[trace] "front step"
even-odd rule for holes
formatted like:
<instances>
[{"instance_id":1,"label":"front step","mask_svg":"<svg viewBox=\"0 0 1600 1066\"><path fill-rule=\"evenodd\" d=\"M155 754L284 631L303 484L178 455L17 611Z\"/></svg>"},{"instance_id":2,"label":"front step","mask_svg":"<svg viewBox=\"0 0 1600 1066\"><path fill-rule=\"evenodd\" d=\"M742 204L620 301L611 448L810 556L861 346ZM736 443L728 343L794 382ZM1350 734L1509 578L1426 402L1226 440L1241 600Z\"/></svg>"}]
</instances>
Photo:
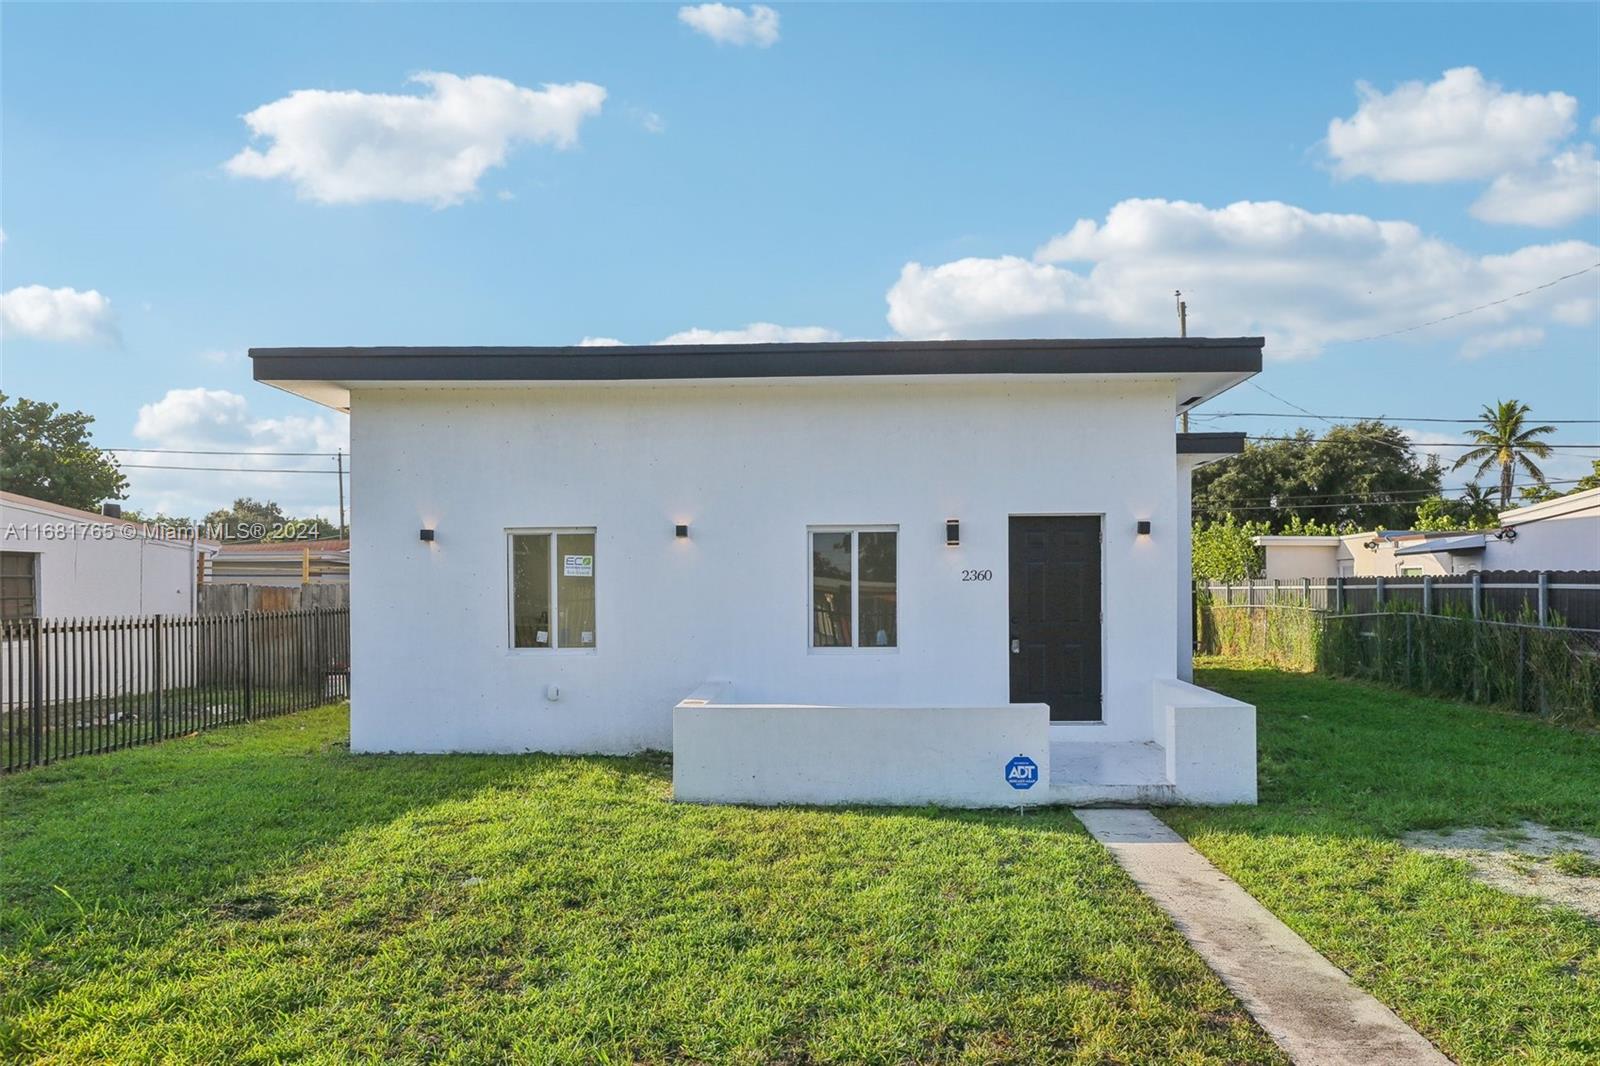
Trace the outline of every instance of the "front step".
<instances>
[{"instance_id":1,"label":"front step","mask_svg":"<svg viewBox=\"0 0 1600 1066\"><path fill-rule=\"evenodd\" d=\"M1055 741L1051 743L1051 768L1047 802L1080 805L1169 805L1177 802L1175 786L1167 779L1165 750L1157 744L1132 742L1102 743Z\"/></svg>"}]
</instances>

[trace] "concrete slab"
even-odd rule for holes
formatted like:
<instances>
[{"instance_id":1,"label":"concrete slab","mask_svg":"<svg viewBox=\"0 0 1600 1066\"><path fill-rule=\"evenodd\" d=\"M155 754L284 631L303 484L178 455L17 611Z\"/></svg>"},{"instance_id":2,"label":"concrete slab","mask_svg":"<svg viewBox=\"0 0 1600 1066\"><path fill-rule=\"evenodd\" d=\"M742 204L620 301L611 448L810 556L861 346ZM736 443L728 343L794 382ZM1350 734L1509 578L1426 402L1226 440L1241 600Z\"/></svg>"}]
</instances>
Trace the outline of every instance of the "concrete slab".
<instances>
[{"instance_id":1,"label":"concrete slab","mask_svg":"<svg viewBox=\"0 0 1600 1066\"><path fill-rule=\"evenodd\" d=\"M1082 809L1073 812L1149 897L1157 904L1274 1041L1300 1066L1391 1066L1402 1063L1449 1065L1450 1060L1384 1005L1355 986L1350 979L1151 813L1144 810Z\"/></svg>"},{"instance_id":2,"label":"concrete slab","mask_svg":"<svg viewBox=\"0 0 1600 1066\"><path fill-rule=\"evenodd\" d=\"M1119 742L1113 743L1072 741L1052 739L1050 746L1050 769L1048 802L1056 804L1115 804L1144 806L1169 804L1176 801L1175 790L1166 777L1166 762L1164 750L1154 743Z\"/></svg>"}]
</instances>

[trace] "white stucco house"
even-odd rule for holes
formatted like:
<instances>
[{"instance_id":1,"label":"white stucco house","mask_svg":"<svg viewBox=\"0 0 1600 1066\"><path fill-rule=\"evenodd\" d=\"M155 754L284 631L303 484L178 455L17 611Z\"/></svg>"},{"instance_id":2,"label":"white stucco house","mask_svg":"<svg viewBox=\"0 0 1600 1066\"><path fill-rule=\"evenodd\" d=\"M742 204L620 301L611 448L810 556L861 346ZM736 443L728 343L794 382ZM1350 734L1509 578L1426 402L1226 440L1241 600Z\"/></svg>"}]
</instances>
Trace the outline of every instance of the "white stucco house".
<instances>
[{"instance_id":1,"label":"white stucco house","mask_svg":"<svg viewBox=\"0 0 1600 1066\"><path fill-rule=\"evenodd\" d=\"M117 517L84 511L0 490L0 616L6 619L104 617L195 613L197 582L206 557L217 547L192 535L171 534Z\"/></svg>"},{"instance_id":2,"label":"white stucco house","mask_svg":"<svg viewBox=\"0 0 1600 1066\"><path fill-rule=\"evenodd\" d=\"M351 415L354 525L352 548L352 746L356 751L617 753L671 748L677 799L761 803L932 803L978 806L1073 802L1254 802L1256 788L1254 708L1190 685L1189 480L1194 466L1242 450L1240 434L1175 434L1174 416L1259 372L1262 340L1192 338L524 348L252 348L254 378Z\"/></svg>"},{"instance_id":3,"label":"white stucco house","mask_svg":"<svg viewBox=\"0 0 1600 1066\"><path fill-rule=\"evenodd\" d=\"M1600 571L1600 489L1593 489L1498 513L1498 528L1484 531L1382 531L1333 536L1270 535L1254 538L1254 543L1264 548L1266 580L1323 580L1336 577L1412 577L1511 571Z\"/></svg>"}]
</instances>

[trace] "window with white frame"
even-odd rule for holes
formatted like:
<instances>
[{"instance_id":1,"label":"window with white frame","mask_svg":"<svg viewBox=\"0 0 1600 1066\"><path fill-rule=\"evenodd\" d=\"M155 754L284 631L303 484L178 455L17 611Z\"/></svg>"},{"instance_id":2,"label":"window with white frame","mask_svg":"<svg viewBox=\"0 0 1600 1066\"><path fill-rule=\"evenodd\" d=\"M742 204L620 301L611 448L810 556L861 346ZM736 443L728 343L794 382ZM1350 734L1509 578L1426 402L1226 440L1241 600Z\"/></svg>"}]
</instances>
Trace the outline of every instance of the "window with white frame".
<instances>
[{"instance_id":1,"label":"window with white frame","mask_svg":"<svg viewBox=\"0 0 1600 1066\"><path fill-rule=\"evenodd\" d=\"M814 527L810 529L811 646L818 649L839 648L897 648L897 529L893 527L862 527Z\"/></svg>"},{"instance_id":2,"label":"window with white frame","mask_svg":"<svg viewBox=\"0 0 1600 1066\"><path fill-rule=\"evenodd\" d=\"M594 574L595 570L595 531L591 529L530 529L508 531L511 597L511 640L513 648L568 649L595 649L596 642Z\"/></svg>"}]
</instances>

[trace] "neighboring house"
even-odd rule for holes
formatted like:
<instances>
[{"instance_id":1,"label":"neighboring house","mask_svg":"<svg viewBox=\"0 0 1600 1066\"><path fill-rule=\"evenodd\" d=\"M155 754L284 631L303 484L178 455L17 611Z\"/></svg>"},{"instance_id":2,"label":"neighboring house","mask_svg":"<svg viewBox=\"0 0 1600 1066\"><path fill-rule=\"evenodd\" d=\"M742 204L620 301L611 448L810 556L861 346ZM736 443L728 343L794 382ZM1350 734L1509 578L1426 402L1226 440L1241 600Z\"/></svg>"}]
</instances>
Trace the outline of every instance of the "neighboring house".
<instances>
[{"instance_id":1,"label":"neighboring house","mask_svg":"<svg viewBox=\"0 0 1600 1066\"><path fill-rule=\"evenodd\" d=\"M1502 535L1485 543L1483 570L1555 571L1560 570L1590 571L1600 570L1600 488L1596 488L1499 513Z\"/></svg>"},{"instance_id":2,"label":"neighboring house","mask_svg":"<svg viewBox=\"0 0 1600 1066\"><path fill-rule=\"evenodd\" d=\"M940 341L586 348L253 348L254 378L351 415L352 448L363 457L355 479L352 747L358 751L628 752L672 748L677 798L753 802L1254 802L1254 708L1184 683L1190 672L1189 477L1195 465L1241 451L1241 434L1175 434L1174 416L1260 371L1260 338L1155 340Z\"/></svg>"},{"instance_id":3,"label":"neighboring house","mask_svg":"<svg viewBox=\"0 0 1600 1066\"><path fill-rule=\"evenodd\" d=\"M90 513L8 492L0 492L0 616L6 619L194 613L197 577L205 557L216 547L189 534L168 533L114 516Z\"/></svg>"},{"instance_id":4,"label":"neighboring house","mask_svg":"<svg viewBox=\"0 0 1600 1066\"><path fill-rule=\"evenodd\" d=\"M346 584L349 579L349 541L342 538L311 541L280 541L256 543L224 542L208 563L204 581L214 584L245 584L274 587L296 587L309 584Z\"/></svg>"},{"instance_id":5,"label":"neighboring house","mask_svg":"<svg viewBox=\"0 0 1600 1066\"><path fill-rule=\"evenodd\" d=\"M1334 536L1260 536L1253 542L1265 549L1265 579L1295 582L1303 578L1441 576L1482 571L1591 571L1600 569L1600 489L1594 489L1499 513L1499 526L1494 530L1433 532L1385 531Z\"/></svg>"}]
</instances>

